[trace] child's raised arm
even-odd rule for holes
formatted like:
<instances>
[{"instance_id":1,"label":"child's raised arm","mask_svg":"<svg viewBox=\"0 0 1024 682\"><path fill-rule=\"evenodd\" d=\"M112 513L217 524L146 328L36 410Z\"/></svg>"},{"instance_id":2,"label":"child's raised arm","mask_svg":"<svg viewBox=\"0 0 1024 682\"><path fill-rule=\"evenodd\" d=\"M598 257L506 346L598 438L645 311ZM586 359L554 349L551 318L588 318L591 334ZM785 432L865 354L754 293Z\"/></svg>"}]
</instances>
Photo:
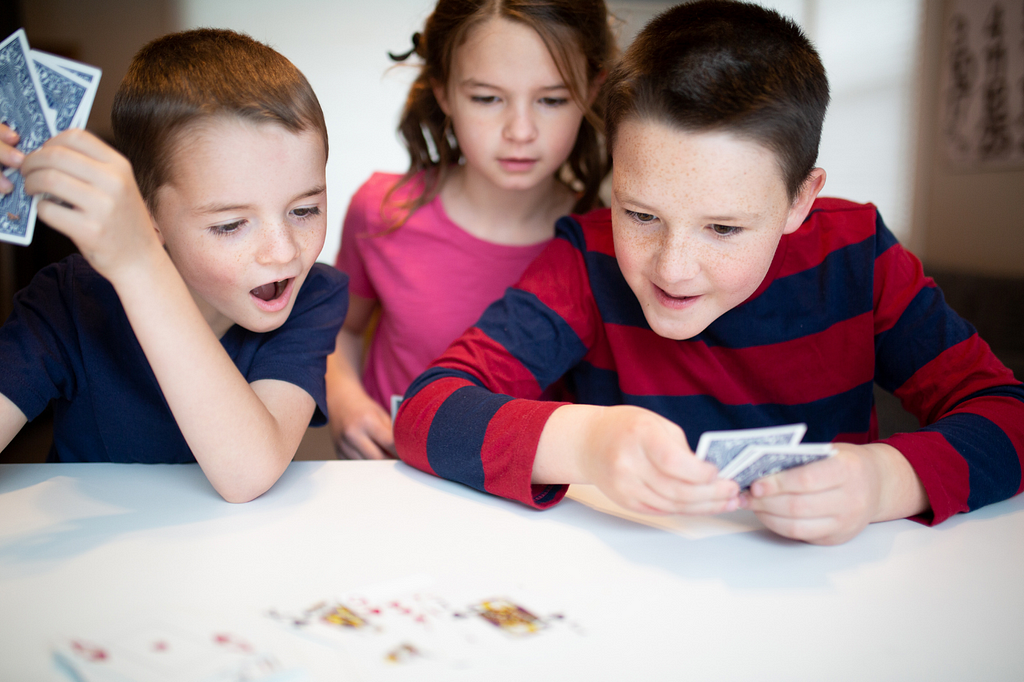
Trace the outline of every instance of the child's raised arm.
<instances>
[{"instance_id":1,"label":"child's raised arm","mask_svg":"<svg viewBox=\"0 0 1024 682\"><path fill-rule=\"evenodd\" d=\"M328 357L326 378L330 425L333 441L339 457L350 459L383 459L395 455L391 419L389 414L366 393L358 373L363 361L364 334L378 305L377 301L350 293L348 313L337 338L336 351Z\"/></svg>"},{"instance_id":2,"label":"child's raised arm","mask_svg":"<svg viewBox=\"0 0 1024 682\"><path fill-rule=\"evenodd\" d=\"M247 383L227 354L162 245L149 212L137 188L128 162L110 147L85 131L70 130L52 139L26 159L22 169L29 194L48 193L71 204L73 208L46 200L39 202L38 217L71 238L91 265L112 283L184 437L211 484L229 502L244 502L261 495L277 480L293 456L314 409L314 399L300 387L276 379Z\"/></svg>"}]
</instances>

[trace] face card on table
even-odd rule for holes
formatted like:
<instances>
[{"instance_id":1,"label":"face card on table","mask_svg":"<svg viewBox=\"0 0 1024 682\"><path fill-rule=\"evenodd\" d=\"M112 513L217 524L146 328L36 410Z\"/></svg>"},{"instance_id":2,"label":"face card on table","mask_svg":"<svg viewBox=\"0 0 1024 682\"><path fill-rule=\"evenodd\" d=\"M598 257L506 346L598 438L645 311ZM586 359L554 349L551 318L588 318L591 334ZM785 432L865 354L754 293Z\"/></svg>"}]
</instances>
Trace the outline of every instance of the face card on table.
<instances>
[{"instance_id":1,"label":"face card on table","mask_svg":"<svg viewBox=\"0 0 1024 682\"><path fill-rule=\"evenodd\" d=\"M806 424L793 424L774 427L705 432L701 434L695 454L698 459L706 460L716 465L720 472L746 448L753 445L793 445L799 443L807 429Z\"/></svg>"},{"instance_id":2,"label":"face card on table","mask_svg":"<svg viewBox=\"0 0 1024 682\"><path fill-rule=\"evenodd\" d=\"M35 150L54 134L52 112L45 106L45 97L40 80L29 54L28 44L23 30L19 29L0 44L0 120L19 134L18 150L26 154ZM29 198L24 191L24 183L20 172L7 169L3 172L14 184L14 190L0 198L0 240L26 246L32 241L38 197Z\"/></svg>"}]
</instances>

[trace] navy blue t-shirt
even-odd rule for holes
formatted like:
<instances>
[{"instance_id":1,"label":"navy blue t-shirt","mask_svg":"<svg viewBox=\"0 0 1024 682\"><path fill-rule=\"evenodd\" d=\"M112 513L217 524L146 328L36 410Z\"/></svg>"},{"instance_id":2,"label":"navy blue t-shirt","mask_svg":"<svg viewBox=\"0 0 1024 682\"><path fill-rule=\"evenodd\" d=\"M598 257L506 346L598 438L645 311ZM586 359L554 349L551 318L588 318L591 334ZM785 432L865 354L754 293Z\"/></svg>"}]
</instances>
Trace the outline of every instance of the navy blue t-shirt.
<instances>
[{"instance_id":1,"label":"navy blue t-shirt","mask_svg":"<svg viewBox=\"0 0 1024 682\"><path fill-rule=\"evenodd\" d=\"M29 285L14 297L14 310L0 331L0 392L17 405L31 421L53 400L54 410L54 441L50 461L75 462L94 461L161 463L186 463L196 461L177 425L112 285L77 254L41 270ZM310 394L318 405L310 423L321 426L326 420L325 358L335 349L336 336L346 314L348 302L347 276L327 265L315 263L298 294L288 321L278 329L260 334L234 325L220 341L248 383L270 378L295 384Z\"/></svg>"}]
</instances>

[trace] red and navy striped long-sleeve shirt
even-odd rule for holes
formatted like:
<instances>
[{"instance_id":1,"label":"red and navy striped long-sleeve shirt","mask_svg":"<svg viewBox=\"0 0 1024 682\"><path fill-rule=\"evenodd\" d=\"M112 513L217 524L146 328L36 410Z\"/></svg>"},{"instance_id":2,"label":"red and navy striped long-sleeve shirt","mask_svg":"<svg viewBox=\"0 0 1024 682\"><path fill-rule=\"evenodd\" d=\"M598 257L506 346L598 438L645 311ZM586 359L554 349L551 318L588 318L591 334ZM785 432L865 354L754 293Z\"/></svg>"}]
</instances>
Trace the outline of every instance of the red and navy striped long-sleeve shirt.
<instances>
[{"instance_id":1,"label":"red and navy striped long-sleeve shirt","mask_svg":"<svg viewBox=\"0 0 1024 682\"><path fill-rule=\"evenodd\" d=\"M561 500L566 487L530 484L537 445L546 420L563 403L540 401L544 391L562 378L577 402L600 405L630 404L648 408L682 426L692 448L703 431L806 422L806 441L866 443L877 439L873 382L896 395L923 426L917 432L895 435L885 441L904 454L922 481L932 506L931 523L1020 493L1024 452L1024 387L995 357L973 327L951 310L916 258L897 243L873 206L820 198L799 231L783 236L765 280L748 300L722 315L696 337L676 342L653 333L615 260L609 210L559 220L555 240L501 298L410 386L395 425L396 446L403 460L428 472L543 509Z\"/></svg>"}]
</instances>

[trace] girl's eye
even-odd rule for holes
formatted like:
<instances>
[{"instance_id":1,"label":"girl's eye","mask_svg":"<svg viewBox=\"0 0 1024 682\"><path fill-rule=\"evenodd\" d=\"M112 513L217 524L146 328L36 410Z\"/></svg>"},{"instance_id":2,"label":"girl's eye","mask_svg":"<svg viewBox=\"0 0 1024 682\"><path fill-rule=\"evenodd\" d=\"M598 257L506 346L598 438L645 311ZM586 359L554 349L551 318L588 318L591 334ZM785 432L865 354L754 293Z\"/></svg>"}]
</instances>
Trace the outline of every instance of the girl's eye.
<instances>
[{"instance_id":1,"label":"girl's eye","mask_svg":"<svg viewBox=\"0 0 1024 682\"><path fill-rule=\"evenodd\" d=\"M299 218L309 218L320 215L321 212L319 206L312 206L310 207L302 207L293 209L292 214Z\"/></svg>"},{"instance_id":2,"label":"girl's eye","mask_svg":"<svg viewBox=\"0 0 1024 682\"><path fill-rule=\"evenodd\" d=\"M212 226L210 229L214 234L221 235L228 235L234 233L240 229L240 227L245 223L244 219L230 223Z\"/></svg>"},{"instance_id":3,"label":"girl's eye","mask_svg":"<svg viewBox=\"0 0 1024 682\"><path fill-rule=\"evenodd\" d=\"M651 223L657 220L656 216L652 214L637 212L629 210L625 210L626 215L636 222L642 224L646 224Z\"/></svg>"},{"instance_id":4,"label":"girl's eye","mask_svg":"<svg viewBox=\"0 0 1024 682\"><path fill-rule=\"evenodd\" d=\"M553 107L558 107L566 105L570 101L566 98L549 97L545 97L540 99L540 101L543 105Z\"/></svg>"},{"instance_id":5,"label":"girl's eye","mask_svg":"<svg viewBox=\"0 0 1024 682\"><path fill-rule=\"evenodd\" d=\"M485 104L491 104L497 102L498 100L497 96L489 95L471 95L471 101L476 103Z\"/></svg>"},{"instance_id":6,"label":"girl's eye","mask_svg":"<svg viewBox=\"0 0 1024 682\"><path fill-rule=\"evenodd\" d=\"M713 224L710 226L716 235L723 236L728 236L738 234L742 228L734 226L730 226L718 224Z\"/></svg>"}]
</instances>

